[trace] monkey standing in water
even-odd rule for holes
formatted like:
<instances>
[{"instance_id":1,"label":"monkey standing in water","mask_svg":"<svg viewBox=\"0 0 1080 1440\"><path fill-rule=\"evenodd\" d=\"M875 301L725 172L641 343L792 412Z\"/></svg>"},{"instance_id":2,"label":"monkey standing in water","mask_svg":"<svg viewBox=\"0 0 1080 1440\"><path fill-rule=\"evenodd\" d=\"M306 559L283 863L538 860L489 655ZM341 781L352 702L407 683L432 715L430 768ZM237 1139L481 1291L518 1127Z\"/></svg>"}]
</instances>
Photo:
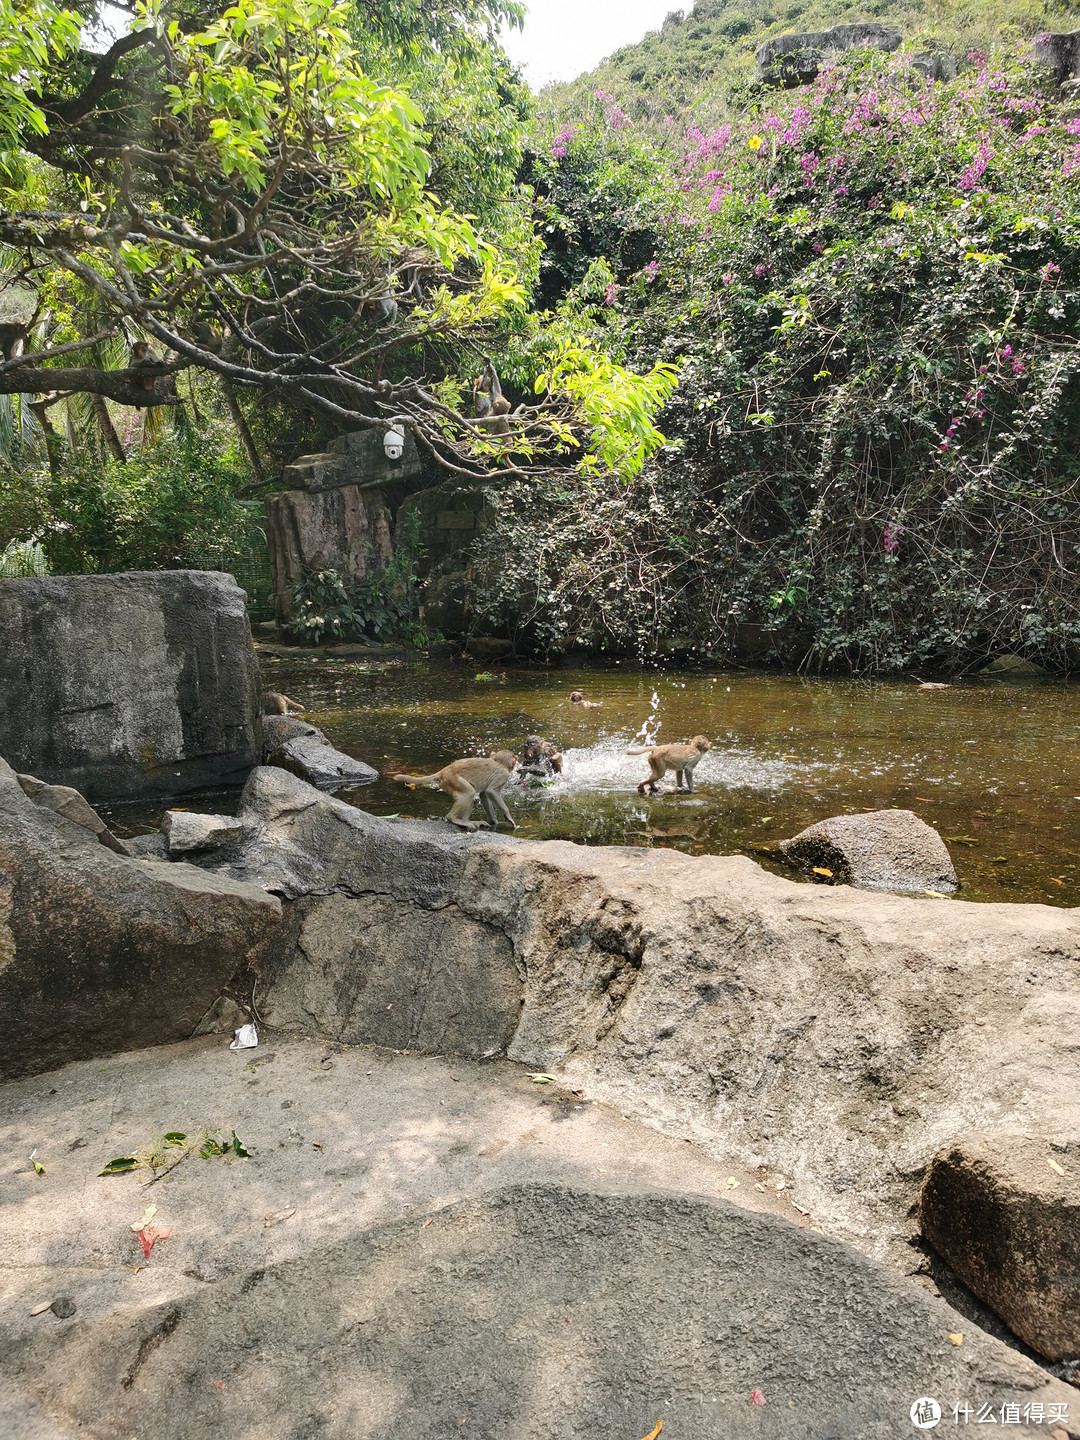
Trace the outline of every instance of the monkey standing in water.
<instances>
[{"instance_id":1,"label":"monkey standing in water","mask_svg":"<svg viewBox=\"0 0 1080 1440\"><path fill-rule=\"evenodd\" d=\"M638 793L643 795L648 791L653 794L657 793L657 782L663 778L667 770L675 770L677 779L676 790L681 790L684 779L688 793L694 793L693 770L703 757L712 747L710 741L702 735L696 735L686 744L669 744L655 747L627 750L626 755L646 755L650 768L650 777L638 785Z\"/></svg>"},{"instance_id":2,"label":"monkey standing in water","mask_svg":"<svg viewBox=\"0 0 1080 1440\"><path fill-rule=\"evenodd\" d=\"M540 736L533 735L526 738L523 749L522 762L522 769L525 774L545 778L562 773L563 754L548 740Z\"/></svg>"},{"instance_id":3,"label":"monkey standing in water","mask_svg":"<svg viewBox=\"0 0 1080 1440\"><path fill-rule=\"evenodd\" d=\"M267 691L261 695L261 711L263 715L278 715L301 714L305 713L305 707L279 692Z\"/></svg>"},{"instance_id":4,"label":"monkey standing in water","mask_svg":"<svg viewBox=\"0 0 1080 1440\"><path fill-rule=\"evenodd\" d=\"M476 830L484 822L472 822L469 818L475 802L479 797L492 829L497 828L499 822L495 810L496 805L512 828L517 827L500 793L510 780L518 758L509 751L497 751L490 757L468 757L453 762L434 774L423 776L399 773L390 777L397 782L441 789L454 800L446 819L464 830Z\"/></svg>"}]
</instances>

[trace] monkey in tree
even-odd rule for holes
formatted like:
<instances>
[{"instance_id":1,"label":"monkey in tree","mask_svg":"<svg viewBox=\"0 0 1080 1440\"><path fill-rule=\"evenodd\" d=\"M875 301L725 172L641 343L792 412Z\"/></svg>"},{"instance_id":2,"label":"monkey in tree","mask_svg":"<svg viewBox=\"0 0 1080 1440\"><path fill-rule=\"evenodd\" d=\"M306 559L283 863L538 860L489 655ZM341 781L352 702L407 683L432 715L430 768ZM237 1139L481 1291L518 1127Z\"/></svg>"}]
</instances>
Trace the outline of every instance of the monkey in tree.
<instances>
[{"instance_id":1,"label":"monkey in tree","mask_svg":"<svg viewBox=\"0 0 1080 1440\"><path fill-rule=\"evenodd\" d=\"M194 343L208 352L220 355L223 348L223 336L204 320L200 320L196 324L192 333Z\"/></svg>"},{"instance_id":2,"label":"monkey in tree","mask_svg":"<svg viewBox=\"0 0 1080 1440\"><path fill-rule=\"evenodd\" d=\"M657 793L657 784L669 769L676 771L676 790L682 789L684 779L687 793L694 793L693 772L695 767L712 747L711 742L702 735L696 735L686 744L669 744L655 747L627 750L626 755L646 755L650 769L650 777L638 785L638 794Z\"/></svg>"},{"instance_id":3,"label":"monkey in tree","mask_svg":"<svg viewBox=\"0 0 1080 1440\"><path fill-rule=\"evenodd\" d=\"M446 819L460 828L471 831L481 827L484 822L472 822L469 817L477 799L481 801L491 827L495 830L499 822L495 810L496 805L512 828L517 827L500 793L510 779L518 761L515 755L507 751L497 751L490 757L470 757L457 760L436 773L426 776L398 773L391 777L396 782L441 789L454 800Z\"/></svg>"},{"instance_id":4,"label":"monkey in tree","mask_svg":"<svg viewBox=\"0 0 1080 1440\"><path fill-rule=\"evenodd\" d=\"M22 346L30 332L27 325L16 322L0 323L0 350L5 361L10 360L22 352Z\"/></svg>"},{"instance_id":5,"label":"monkey in tree","mask_svg":"<svg viewBox=\"0 0 1080 1440\"><path fill-rule=\"evenodd\" d=\"M511 411L511 404L503 395L498 375L489 361L485 368L483 375L474 381L472 394L474 415L479 425L491 433L508 436L510 428L506 417Z\"/></svg>"},{"instance_id":6,"label":"monkey in tree","mask_svg":"<svg viewBox=\"0 0 1080 1440\"><path fill-rule=\"evenodd\" d=\"M131 348L131 357L129 368L134 372L147 371L157 368L158 363L150 353L150 347L148 342L140 340L135 342ZM155 392L158 376L149 374L142 374L136 376L136 382L144 390L148 392Z\"/></svg>"}]
</instances>

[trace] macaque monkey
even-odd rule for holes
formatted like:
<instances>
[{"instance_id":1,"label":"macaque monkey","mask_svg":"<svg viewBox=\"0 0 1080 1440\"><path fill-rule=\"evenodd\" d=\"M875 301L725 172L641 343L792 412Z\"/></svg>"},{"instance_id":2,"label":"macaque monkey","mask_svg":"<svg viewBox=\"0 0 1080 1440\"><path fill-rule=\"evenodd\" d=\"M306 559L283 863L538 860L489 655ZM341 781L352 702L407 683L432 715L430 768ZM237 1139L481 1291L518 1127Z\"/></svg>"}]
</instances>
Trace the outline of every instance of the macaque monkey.
<instances>
[{"instance_id":1,"label":"macaque monkey","mask_svg":"<svg viewBox=\"0 0 1080 1440\"><path fill-rule=\"evenodd\" d=\"M668 770L675 770L677 779L676 790L680 790L685 779L687 793L694 793L693 772L695 767L712 747L710 741L702 735L696 735L687 744L668 744L651 748L633 749L624 752L629 755L647 755L651 776L637 787L639 794L657 793L657 782L662 779Z\"/></svg>"},{"instance_id":2,"label":"macaque monkey","mask_svg":"<svg viewBox=\"0 0 1080 1440\"><path fill-rule=\"evenodd\" d=\"M0 351L5 361L10 360L20 353L24 342L30 332L26 325L15 322L7 322L0 325Z\"/></svg>"},{"instance_id":3,"label":"macaque monkey","mask_svg":"<svg viewBox=\"0 0 1080 1440\"><path fill-rule=\"evenodd\" d=\"M603 705L603 701L590 701L585 699L581 691L576 690L571 692L570 699L571 703L584 709L599 708Z\"/></svg>"},{"instance_id":4,"label":"macaque monkey","mask_svg":"<svg viewBox=\"0 0 1080 1440\"><path fill-rule=\"evenodd\" d=\"M156 367L157 363L150 354L150 347L148 341L136 341L131 348L131 358L129 368L135 371L147 370ZM137 377L137 382L146 392L154 392L157 382L157 376L145 375Z\"/></svg>"},{"instance_id":5,"label":"macaque monkey","mask_svg":"<svg viewBox=\"0 0 1080 1440\"><path fill-rule=\"evenodd\" d=\"M524 773L546 778L552 774L561 774L563 756L551 742L540 736L527 736L524 744L521 765Z\"/></svg>"},{"instance_id":6,"label":"macaque monkey","mask_svg":"<svg viewBox=\"0 0 1080 1440\"><path fill-rule=\"evenodd\" d=\"M200 321L194 326L193 337L194 343L204 350L216 354L220 354L223 347L223 336L205 321Z\"/></svg>"},{"instance_id":7,"label":"macaque monkey","mask_svg":"<svg viewBox=\"0 0 1080 1440\"><path fill-rule=\"evenodd\" d=\"M267 691L261 695L261 711L263 715L278 715L301 714L305 713L304 706L279 692Z\"/></svg>"},{"instance_id":8,"label":"macaque monkey","mask_svg":"<svg viewBox=\"0 0 1080 1440\"><path fill-rule=\"evenodd\" d=\"M497 828L499 822L495 810L496 805L512 828L517 828L500 792L510 780L518 758L509 751L497 751L490 757L470 757L457 760L434 774L423 776L400 773L390 777L396 782L441 789L452 798L453 803L447 817L450 822L463 829L471 831L481 827L484 822L472 822L469 818L475 802L479 797L492 829Z\"/></svg>"},{"instance_id":9,"label":"macaque monkey","mask_svg":"<svg viewBox=\"0 0 1080 1440\"><path fill-rule=\"evenodd\" d=\"M391 294L386 294L372 301L366 303L364 308L367 315L377 330L397 322L399 311L398 301Z\"/></svg>"},{"instance_id":10,"label":"macaque monkey","mask_svg":"<svg viewBox=\"0 0 1080 1440\"><path fill-rule=\"evenodd\" d=\"M508 435L510 427L505 417L511 412L511 404L502 394L500 381L493 367L488 363L482 376L475 380L473 386L473 411L478 423L492 434Z\"/></svg>"}]
</instances>

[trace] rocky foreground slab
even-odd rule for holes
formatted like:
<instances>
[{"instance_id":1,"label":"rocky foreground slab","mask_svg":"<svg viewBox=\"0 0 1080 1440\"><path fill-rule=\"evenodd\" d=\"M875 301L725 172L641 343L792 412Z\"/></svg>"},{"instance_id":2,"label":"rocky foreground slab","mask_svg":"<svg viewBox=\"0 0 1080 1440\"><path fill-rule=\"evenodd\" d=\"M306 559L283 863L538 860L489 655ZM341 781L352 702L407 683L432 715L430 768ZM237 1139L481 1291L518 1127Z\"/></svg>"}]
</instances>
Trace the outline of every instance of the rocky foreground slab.
<instances>
[{"instance_id":1,"label":"rocky foreground slab","mask_svg":"<svg viewBox=\"0 0 1080 1440\"><path fill-rule=\"evenodd\" d=\"M510 1440L642 1440L657 1424L681 1440L752 1436L879 1440L914 1433L909 1408L922 1395L938 1400L951 1430L954 1405L997 1417L1015 1412L1014 1435L1080 1434L1065 1416L1076 1393L900 1276L813 1228L768 1175L733 1168L510 1065L276 1040L251 1052L229 1053L224 1036L69 1066L0 1091L0 1436L30 1440L308 1437L335 1440L439 1440L464 1434ZM166 1132L186 1137L162 1154L173 1169L98 1176L108 1160L160 1146ZM203 1137L236 1134L250 1158L200 1155ZM146 1255L138 1232L160 1235Z\"/></svg>"}]
</instances>

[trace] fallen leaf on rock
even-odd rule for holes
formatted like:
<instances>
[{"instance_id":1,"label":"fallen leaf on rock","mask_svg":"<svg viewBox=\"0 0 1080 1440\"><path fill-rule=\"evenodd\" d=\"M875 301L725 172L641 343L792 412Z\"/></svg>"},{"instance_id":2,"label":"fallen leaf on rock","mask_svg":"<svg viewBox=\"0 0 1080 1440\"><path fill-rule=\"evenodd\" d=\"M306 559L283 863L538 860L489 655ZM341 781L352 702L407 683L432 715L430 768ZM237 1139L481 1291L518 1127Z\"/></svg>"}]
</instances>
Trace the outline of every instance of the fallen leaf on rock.
<instances>
[{"instance_id":1,"label":"fallen leaf on rock","mask_svg":"<svg viewBox=\"0 0 1080 1440\"><path fill-rule=\"evenodd\" d=\"M144 1256L148 1259L155 1244L159 1241L171 1237L172 1233L171 1227L164 1228L150 1227L138 1231L137 1237L144 1251Z\"/></svg>"},{"instance_id":2,"label":"fallen leaf on rock","mask_svg":"<svg viewBox=\"0 0 1080 1440\"><path fill-rule=\"evenodd\" d=\"M1047 1162L1048 1166L1060 1176L1064 1176L1066 1172L1064 1170L1056 1161L1048 1157Z\"/></svg>"},{"instance_id":3,"label":"fallen leaf on rock","mask_svg":"<svg viewBox=\"0 0 1080 1440\"><path fill-rule=\"evenodd\" d=\"M1008 857L1004 856L991 857L989 864L990 863L995 864L1008 864Z\"/></svg>"},{"instance_id":4,"label":"fallen leaf on rock","mask_svg":"<svg viewBox=\"0 0 1080 1440\"><path fill-rule=\"evenodd\" d=\"M734 1176L729 1176L726 1182L726 1188L730 1190L739 1187L740 1182Z\"/></svg>"},{"instance_id":5,"label":"fallen leaf on rock","mask_svg":"<svg viewBox=\"0 0 1080 1440\"><path fill-rule=\"evenodd\" d=\"M755 1190L764 1193L767 1187L762 1183L758 1182L759 1183L755 1183Z\"/></svg>"},{"instance_id":6,"label":"fallen leaf on rock","mask_svg":"<svg viewBox=\"0 0 1080 1440\"><path fill-rule=\"evenodd\" d=\"M759 1389L754 1389L751 1394L751 1403L760 1406L764 1406L766 1402L763 1392Z\"/></svg>"},{"instance_id":7,"label":"fallen leaf on rock","mask_svg":"<svg viewBox=\"0 0 1080 1440\"><path fill-rule=\"evenodd\" d=\"M1064 886L1065 882L1062 880L1055 877L1050 877L1050 883L1053 883L1059 886Z\"/></svg>"},{"instance_id":8,"label":"fallen leaf on rock","mask_svg":"<svg viewBox=\"0 0 1080 1440\"><path fill-rule=\"evenodd\" d=\"M32 1162L35 1173L40 1176L46 1173L45 1167L36 1159L32 1159Z\"/></svg>"},{"instance_id":9,"label":"fallen leaf on rock","mask_svg":"<svg viewBox=\"0 0 1080 1440\"><path fill-rule=\"evenodd\" d=\"M313 1147L321 1151L322 1147L322 1142L317 1140L312 1142Z\"/></svg>"},{"instance_id":10,"label":"fallen leaf on rock","mask_svg":"<svg viewBox=\"0 0 1080 1440\"><path fill-rule=\"evenodd\" d=\"M219 1391L223 1391L225 1387L225 1382L220 1380L213 1381L214 1388L218 1389Z\"/></svg>"},{"instance_id":11,"label":"fallen leaf on rock","mask_svg":"<svg viewBox=\"0 0 1080 1440\"><path fill-rule=\"evenodd\" d=\"M135 1156L125 1156L116 1158L107 1163L101 1172L98 1172L100 1176L105 1176L124 1173L134 1170L137 1166L137 1160Z\"/></svg>"},{"instance_id":12,"label":"fallen leaf on rock","mask_svg":"<svg viewBox=\"0 0 1080 1440\"><path fill-rule=\"evenodd\" d=\"M805 1216L809 1216L810 1212L802 1207L792 1200L791 1203L796 1210L801 1214Z\"/></svg>"},{"instance_id":13,"label":"fallen leaf on rock","mask_svg":"<svg viewBox=\"0 0 1080 1440\"><path fill-rule=\"evenodd\" d=\"M833 878L833 870L824 867L816 866L812 868L812 873L824 876L828 878Z\"/></svg>"},{"instance_id":14,"label":"fallen leaf on rock","mask_svg":"<svg viewBox=\"0 0 1080 1440\"><path fill-rule=\"evenodd\" d=\"M949 1332L946 1337L952 1345L959 1347L963 1344L963 1335L959 1332Z\"/></svg>"},{"instance_id":15,"label":"fallen leaf on rock","mask_svg":"<svg viewBox=\"0 0 1080 1440\"><path fill-rule=\"evenodd\" d=\"M43 1301L29 1311L30 1317L35 1317L51 1309L52 1301Z\"/></svg>"},{"instance_id":16,"label":"fallen leaf on rock","mask_svg":"<svg viewBox=\"0 0 1080 1440\"><path fill-rule=\"evenodd\" d=\"M158 1207L154 1204L150 1204L146 1209L143 1215L139 1220L132 1222L130 1227L133 1232L138 1232L149 1226L154 1217L157 1212Z\"/></svg>"},{"instance_id":17,"label":"fallen leaf on rock","mask_svg":"<svg viewBox=\"0 0 1080 1440\"><path fill-rule=\"evenodd\" d=\"M930 898L948 898L946 893L930 889L923 890L924 895Z\"/></svg>"},{"instance_id":18,"label":"fallen leaf on rock","mask_svg":"<svg viewBox=\"0 0 1080 1440\"><path fill-rule=\"evenodd\" d=\"M559 1083L556 1076L542 1072L527 1072L527 1078L537 1084Z\"/></svg>"},{"instance_id":19,"label":"fallen leaf on rock","mask_svg":"<svg viewBox=\"0 0 1080 1440\"><path fill-rule=\"evenodd\" d=\"M148 1267L145 1265L138 1264L134 1265L129 1265L128 1268L132 1270L133 1275L136 1275Z\"/></svg>"},{"instance_id":20,"label":"fallen leaf on rock","mask_svg":"<svg viewBox=\"0 0 1080 1440\"><path fill-rule=\"evenodd\" d=\"M422 1224L420 1228L423 1229L429 1227L433 1222L433 1218L429 1217Z\"/></svg>"},{"instance_id":21,"label":"fallen leaf on rock","mask_svg":"<svg viewBox=\"0 0 1080 1440\"><path fill-rule=\"evenodd\" d=\"M663 1428L663 1422L662 1419L657 1421L654 1427L647 1436L643 1437L643 1440L656 1440Z\"/></svg>"},{"instance_id":22,"label":"fallen leaf on rock","mask_svg":"<svg viewBox=\"0 0 1080 1440\"><path fill-rule=\"evenodd\" d=\"M275 1224L280 1223L289 1218L295 1213L295 1207L290 1207L280 1211L271 1213L264 1217L264 1228L268 1228Z\"/></svg>"}]
</instances>

